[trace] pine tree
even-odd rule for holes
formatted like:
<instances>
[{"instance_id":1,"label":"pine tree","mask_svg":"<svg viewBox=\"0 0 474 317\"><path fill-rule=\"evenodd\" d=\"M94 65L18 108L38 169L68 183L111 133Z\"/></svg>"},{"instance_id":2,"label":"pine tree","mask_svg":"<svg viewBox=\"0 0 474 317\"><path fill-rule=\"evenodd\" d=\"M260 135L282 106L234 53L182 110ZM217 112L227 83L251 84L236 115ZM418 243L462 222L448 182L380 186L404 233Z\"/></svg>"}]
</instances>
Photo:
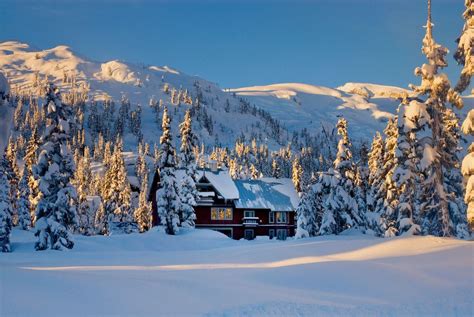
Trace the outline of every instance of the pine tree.
<instances>
[{"instance_id":1,"label":"pine tree","mask_svg":"<svg viewBox=\"0 0 474 317\"><path fill-rule=\"evenodd\" d=\"M114 151L110 159L104 178L103 186L101 190L101 196L103 201L104 217L99 219L106 222L104 223L95 223L98 227L103 229L101 233L106 234L112 234L112 223L121 223L128 224L132 222L132 217L130 209L131 205L131 192L128 180L124 161L122 155L122 140L118 137L114 147ZM126 233L128 230L124 224L124 226Z\"/></svg>"},{"instance_id":2,"label":"pine tree","mask_svg":"<svg viewBox=\"0 0 474 317\"><path fill-rule=\"evenodd\" d=\"M299 195L302 191L302 184L301 184L303 172L298 156L293 160L292 169L292 180L296 191Z\"/></svg>"},{"instance_id":3,"label":"pine tree","mask_svg":"<svg viewBox=\"0 0 474 317\"><path fill-rule=\"evenodd\" d=\"M18 223L21 229L28 230L32 225L32 221L30 211L30 203L29 199L30 195L30 188L28 184L29 174L25 166L19 185L18 190L18 200L17 204L18 214Z\"/></svg>"},{"instance_id":4,"label":"pine tree","mask_svg":"<svg viewBox=\"0 0 474 317\"><path fill-rule=\"evenodd\" d=\"M352 158L351 143L348 136L347 127L347 121L343 118L338 121L337 127L340 138L338 145L338 150L334 164L334 170L330 169L327 174L329 178L330 189L325 203L325 209L320 230L320 234L337 234L351 227L365 227L366 223L364 214L359 210L355 195L354 183L355 177L355 167Z\"/></svg>"},{"instance_id":5,"label":"pine tree","mask_svg":"<svg viewBox=\"0 0 474 317\"><path fill-rule=\"evenodd\" d=\"M44 250L48 248L59 250L63 247L72 248L74 244L69 235L69 231L76 223L76 213L74 201L76 197L76 191L70 183L70 179L73 175L75 168L72 156L66 144L70 140L69 131L73 122L70 120L71 108L61 102L59 90L51 84L46 89L46 103L48 124L41 139L42 143L37 163L33 168L33 176L39 183L39 189L42 195L36 208L36 214L35 235L39 238L35 245L36 250Z\"/></svg>"},{"instance_id":6,"label":"pine tree","mask_svg":"<svg viewBox=\"0 0 474 317\"><path fill-rule=\"evenodd\" d=\"M12 208L10 198L9 196L10 192L10 188L8 180L5 172L2 166L0 166L0 252L11 252L10 242L10 238L12 227Z\"/></svg>"},{"instance_id":7,"label":"pine tree","mask_svg":"<svg viewBox=\"0 0 474 317\"><path fill-rule=\"evenodd\" d=\"M161 225L165 226L166 233L173 235L179 232L180 219L179 215L180 211L180 203L175 175L176 162L175 159L175 150L173 146L170 125L171 121L169 117L167 107L164 108L162 123L162 135L160 139L160 161L158 165L160 180L159 188L156 194L157 196L158 215L160 219Z\"/></svg>"},{"instance_id":8,"label":"pine tree","mask_svg":"<svg viewBox=\"0 0 474 317\"><path fill-rule=\"evenodd\" d=\"M465 4L466 8L463 14L463 17L465 21L464 27L461 36L457 39L458 45L457 49L454 55L454 57L458 63L458 64L463 65L460 78L457 84L455 89L460 93L464 91L469 87L471 79L474 73L474 1L470 0L465 0Z\"/></svg>"},{"instance_id":9,"label":"pine tree","mask_svg":"<svg viewBox=\"0 0 474 317\"><path fill-rule=\"evenodd\" d=\"M17 226L18 224L17 202L18 186L20 176L19 169L17 163L17 150L15 142L13 137L10 137L7 147L4 154L5 155L6 163L5 171L10 185L10 194L9 194L13 212L12 217L13 226Z\"/></svg>"},{"instance_id":10,"label":"pine tree","mask_svg":"<svg viewBox=\"0 0 474 317\"><path fill-rule=\"evenodd\" d=\"M452 209L457 207L457 196L448 194L448 181L445 177L445 171L450 171L454 169L453 160L447 159L449 155L443 147L447 139L456 140L449 136L449 129L443 121L446 116L448 102L459 108L463 107L463 102L458 92L450 87L450 83L446 75L438 71L447 66L446 57L448 50L434 41L432 33L431 12L431 1L428 0L428 18L425 36L423 40L422 52L426 55L428 63L415 70L415 74L421 77L422 81L420 86L411 86L418 97L425 95L427 98L425 102L427 112L429 117L426 125L431 131L431 135L423 135L424 141L418 141L419 154L421 152L419 168L424 180L421 185L420 200L420 222L422 233L442 236L463 235L463 232L456 232L458 224L453 222L456 211Z\"/></svg>"},{"instance_id":11,"label":"pine tree","mask_svg":"<svg viewBox=\"0 0 474 317\"><path fill-rule=\"evenodd\" d=\"M73 180L71 181L76 188L77 192L77 204L78 226L78 232L85 235L92 235L94 232L94 218L88 202L87 197L91 194L92 178L90 151L88 147L85 147L83 156L78 161L77 168Z\"/></svg>"},{"instance_id":12,"label":"pine tree","mask_svg":"<svg viewBox=\"0 0 474 317\"><path fill-rule=\"evenodd\" d=\"M368 161L369 173L367 182L368 182L369 189L367 195L367 210L368 224L371 229L377 231L379 225L378 214L374 212L376 209L377 201L382 198L379 193L383 183L383 169L384 147L384 142L380 133L376 131L376 134L373 139L371 149L368 155Z\"/></svg>"},{"instance_id":13,"label":"pine tree","mask_svg":"<svg viewBox=\"0 0 474 317\"><path fill-rule=\"evenodd\" d=\"M181 183L181 189L179 193L181 204L181 223L182 227L187 227L194 228L196 216L194 209L198 197L198 193L196 187L196 162L193 150L197 145L197 138L192 130L192 123L191 114L188 109L185 114L184 121L179 125L181 139L180 156L180 168L184 168L186 170L186 174Z\"/></svg>"},{"instance_id":14,"label":"pine tree","mask_svg":"<svg viewBox=\"0 0 474 317\"><path fill-rule=\"evenodd\" d=\"M469 147L466 155L462 162L462 168L461 170L464 177L467 181L466 183L464 201L468 206L467 211L467 215L470 231L473 232L474 230L474 142ZM474 110L470 110L467 117L463 123L462 128L462 132L467 135L471 135L474 136Z\"/></svg>"},{"instance_id":15,"label":"pine tree","mask_svg":"<svg viewBox=\"0 0 474 317\"><path fill-rule=\"evenodd\" d=\"M137 209L135 209L134 214L135 221L137 222L140 232L144 232L149 230L152 225L152 210L151 203L147 199L148 177L146 173L142 180L140 193L139 198L139 204Z\"/></svg>"}]
</instances>

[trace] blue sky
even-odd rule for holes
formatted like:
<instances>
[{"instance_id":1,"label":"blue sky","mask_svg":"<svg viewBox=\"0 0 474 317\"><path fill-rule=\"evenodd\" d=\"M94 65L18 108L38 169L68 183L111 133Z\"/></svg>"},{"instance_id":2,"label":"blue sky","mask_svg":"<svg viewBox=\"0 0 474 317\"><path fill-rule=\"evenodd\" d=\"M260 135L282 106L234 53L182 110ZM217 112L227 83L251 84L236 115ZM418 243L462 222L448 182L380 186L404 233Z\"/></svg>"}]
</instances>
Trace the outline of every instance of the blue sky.
<instances>
[{"instance_id":1,"label":"blue sky","mask_svg":"<svg viewBox=\"0 0 474 317\"><path fill-rule=\"evenodd\" d=\"M60 1L2 0L0 6L2 21L0 27L0 40L18 40L42 49L62 44L71 46L74 51L99 61L117 59L156 65L169 65L190 74L197 75L218 83L224 88L283 82L301 82L335 87L349 81L381 83L406 87L409 82L419 82L413 75L413 69L424 61L420 48L424 30L422 26L426 20L426 0L276 0L235 1L229 0L176 1L168 0L106 0L64 0ZM432 0L436 40L450 49L450 67L446 70L452 81L456 80L459 69L452 58L456 39L462 28L463 0Z\"/></svg>"}]
</instances>

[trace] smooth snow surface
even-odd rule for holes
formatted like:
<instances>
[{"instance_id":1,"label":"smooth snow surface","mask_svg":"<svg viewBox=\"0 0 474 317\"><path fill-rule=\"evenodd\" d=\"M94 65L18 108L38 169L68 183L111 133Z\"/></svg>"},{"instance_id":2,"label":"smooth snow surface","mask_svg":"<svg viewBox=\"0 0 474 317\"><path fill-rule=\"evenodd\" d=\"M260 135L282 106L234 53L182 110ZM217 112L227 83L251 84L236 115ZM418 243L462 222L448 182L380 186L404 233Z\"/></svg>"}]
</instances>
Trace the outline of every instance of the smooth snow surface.
<instances>
[{"instance_id":1,"label":"smooth snow surface","mask_svg":"<svg viewBox=\"0 0 474 317\"><path fill-rule=\"evenodd\" d=\"M361 235L353 231L341 235L297 240L278 241L260 237L253 241L234 241L217 232L205 230L183 231L179 236L169 236L155 228L149 233L106 237L90 237L76 236L76 245L72 251L33 251L34 237L30 232L14 230L12 237L12 253L0 255L0 316L176 316L332 316L336 315L371 316L472 316L474 312L472 301L474 280L472 272L474 248L472 242L431 237L420 237L381 239Z\"/></svg>"}]
</instances>

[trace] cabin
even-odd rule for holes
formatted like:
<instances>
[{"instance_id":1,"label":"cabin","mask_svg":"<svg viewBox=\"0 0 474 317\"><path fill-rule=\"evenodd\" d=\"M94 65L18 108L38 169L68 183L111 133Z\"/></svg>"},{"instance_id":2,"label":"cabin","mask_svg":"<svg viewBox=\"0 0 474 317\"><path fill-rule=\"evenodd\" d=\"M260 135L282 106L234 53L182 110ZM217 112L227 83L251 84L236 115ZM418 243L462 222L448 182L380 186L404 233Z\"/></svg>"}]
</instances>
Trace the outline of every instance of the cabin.
<instances>
[{"instance_id":1,"label":"cabin","mask_svg":"<svg viewBox=\"0 0 474 317\"><path fill-rule=\"evenodd\" d=\"M199 193L199 198L195 207L196 219L196 228L213 230L218 231L234 239L253 239L257 236L266 236L283 240L295 234L295 211L299 200L298 196L290 179L263 178L256 180L233 180L227 169L207 168L197 170L197 189ZM152 203L153 211L153 225L159 224L156 201L156 194L159 184L159 175L155 172L149 197ZM176 177L178 181L184 176L184 170L177 170Z\"/></svg>"}]
</instances>

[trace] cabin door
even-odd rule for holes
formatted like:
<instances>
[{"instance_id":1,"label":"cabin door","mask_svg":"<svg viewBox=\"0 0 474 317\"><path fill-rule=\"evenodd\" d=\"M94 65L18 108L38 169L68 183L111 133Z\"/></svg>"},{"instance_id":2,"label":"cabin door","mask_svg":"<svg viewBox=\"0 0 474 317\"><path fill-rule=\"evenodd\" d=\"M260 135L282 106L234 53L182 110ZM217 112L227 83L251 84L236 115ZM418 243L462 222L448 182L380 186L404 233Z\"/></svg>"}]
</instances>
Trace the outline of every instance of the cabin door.
<instances>
[{"instance_id":1,"label":"cabin door","mask_svg":"<svg viewBox=\"0 0 474 317\"><path fill-rule=\"evenodd\" d=\"M254 230L252 229L245 229L244 234L244 238L248 240L253 240L254 238Z\"/></svg>"}]
</instances>

